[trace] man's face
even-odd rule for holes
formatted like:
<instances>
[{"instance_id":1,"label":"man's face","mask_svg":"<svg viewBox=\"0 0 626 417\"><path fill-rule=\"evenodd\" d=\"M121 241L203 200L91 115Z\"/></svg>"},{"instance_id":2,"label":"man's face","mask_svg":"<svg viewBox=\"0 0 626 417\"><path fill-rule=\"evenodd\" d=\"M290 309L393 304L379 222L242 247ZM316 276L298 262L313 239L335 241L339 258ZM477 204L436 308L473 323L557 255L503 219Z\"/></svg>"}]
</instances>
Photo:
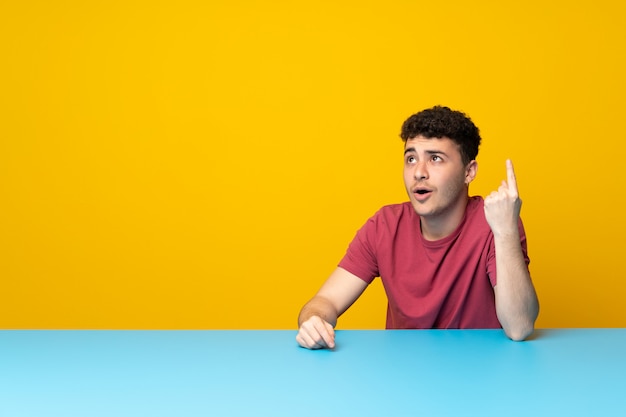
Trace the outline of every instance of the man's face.
<instances>
[{"instance_id":1,"label":"man's face","mask_svg":"<svg viewBox=\"0 0 626 417\"><path fill-rule=\"evenodd\" d=\"M477 166L475 161L471 161L467 166L463 165L459 147L455 142L448 138L426 138L421 135L406 141L404 157L404 180L406 189L413 207L418 215L425 219L440 219L445 222L449 215L459 214L459 210L464 210L467 198L468 186L475 176Z\"/></svg>"}]
</instances>

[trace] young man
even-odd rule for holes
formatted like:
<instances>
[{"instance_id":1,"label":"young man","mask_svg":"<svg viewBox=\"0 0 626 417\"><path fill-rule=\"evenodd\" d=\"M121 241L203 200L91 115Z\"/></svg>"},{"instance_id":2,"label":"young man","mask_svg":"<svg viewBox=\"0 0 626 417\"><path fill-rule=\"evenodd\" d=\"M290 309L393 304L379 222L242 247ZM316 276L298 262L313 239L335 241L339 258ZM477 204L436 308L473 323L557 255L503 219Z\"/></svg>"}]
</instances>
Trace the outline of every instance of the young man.
<instances>
[{"instance_id":1,"label":"young man","mask_svg":"<svg viewBox=\"0 0 626 417\"><path fill-rule=\"evenodd\" d=\"M445 107L436 106L413 115L404 122L400 136L404 142L404 181L410 202L383 207L359 230L339 265L316 294L302 309L299 316L299 331L295 339L301 346L311 349L334 348L336 319L359 297L376 276L381 278L388 298L387 329L466 328L503 328L507 336L514 340L524 340L532 333L539 309L537 296L529 274L525 233L520 217L521 202L511 161L506 161L507 178L498 189L485 198L468 195L469 185L477 174L476 158L481 140L478 129L465 114Z\"/></svg>"}]
</instances>

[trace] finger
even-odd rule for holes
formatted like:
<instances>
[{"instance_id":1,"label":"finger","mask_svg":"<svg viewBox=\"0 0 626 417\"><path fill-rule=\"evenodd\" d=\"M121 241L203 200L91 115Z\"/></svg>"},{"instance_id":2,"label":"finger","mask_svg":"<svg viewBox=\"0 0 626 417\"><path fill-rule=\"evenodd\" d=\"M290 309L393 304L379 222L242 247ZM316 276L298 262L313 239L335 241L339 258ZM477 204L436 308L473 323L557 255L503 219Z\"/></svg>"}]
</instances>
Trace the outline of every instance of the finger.
<instances>
[{"instance_id":1,"label":"finger","mask_svg":"<svg viewBox=\"0 0 626 417\"><path fill-rule=\"evenodd\" d=\"M302 324L299 331L299 335L304 344L303 346L312 349L329 348L333 349L335 345L334 340L334 330L332 325L324 320L317 316L314 316Z\"/></svg>"},{"instance_id":2,"label":"finger","mask_svg":"<svg viewBox=\"0 0 626 417\"><path fill-rule=\"evenodd\" d=\"M306 336L306 340L307 346L311 349L323 349L327 347L323 342L324 341L320 341L316 340L308 335Z\"/></svg>"},{"instance_id":3,"label":"finger","mask_svg":"<svg viewBox=\"0 0 626 417\"><path fill-rule=\"evenodd\" d=\"M497 191L493 191L485 198L485 202L486 201L490 202L494 200L499 196L499 192Z\"/></svg>"},{"instance_id":4,"label":"finger","mask_svg":"<svg viewBox=\"0 0 626 417\"><path fill-rule=\"evenodd\" d=\"M509 188L517 193L518 189L517 188L517 183L513 165L512 161L509 159L506 160L507 180L508 186Z\"/></svg>"},{"instance_id":5,"label":"finger","mask_svg":"<svg viewBox=\"0 0 626 417\"><path fill-rule=\"evenodd\" d=\"M323 320L321 320L314 323L314 327L321 339L318 343L322 344L329 348L333 349L335 345L334 338L334 330L332 325Z\"/></svg>"},{"instance_id":6,"label":"finger","mask_svg":"<svg viewBox=\"0 0 626 417\"><path fill-rule=\"evenodd\" d=\"M299 345L304 348L310 348L310 347L305 339L304 335L303 335L300 330L296 336L296 340Z\"/></svg>"},{"instance_id":7,"label":"finger","mask_svg":"<svg viewBox=\"0 0 626 417\"><path fill-rule=\"evenodd\" d=\"M298 334L296 338L297 341L302 347L310 349L320 349L326 347L319 343L310 335L304 331L301 330Z\"/></svg>"},{"instance_id":8,"label":"finger","mask_svg":"<svg viewBox=\"0 0 626 417\"><path fill-rule=\"evenodd\" d=\"M335 346L335 332L333 326L329 323L325 322L325 324L327 328L328 333L332 339L328 345L332 350Z\"/></svg>"},{"instance_id":9,"label":"finger","mask_svg":"<svg viewBox=\"0 0 626 417\"><path fill-rule=\"evenodd\" d=\"M296 339L301 346L308 349L322 349L326 347L326 346L322 344L323 342L321 338L312 328L313 334L303 326L298 333Z\"/></svg>"}]
</instances>

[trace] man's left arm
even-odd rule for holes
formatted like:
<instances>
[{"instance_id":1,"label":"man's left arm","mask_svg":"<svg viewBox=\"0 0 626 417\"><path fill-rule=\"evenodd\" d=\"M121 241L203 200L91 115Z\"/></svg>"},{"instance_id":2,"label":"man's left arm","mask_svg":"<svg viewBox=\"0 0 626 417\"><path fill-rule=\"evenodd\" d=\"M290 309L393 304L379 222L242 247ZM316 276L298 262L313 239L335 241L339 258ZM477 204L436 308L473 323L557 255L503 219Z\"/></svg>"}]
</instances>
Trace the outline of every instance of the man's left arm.
<instances>
[{"instance_id":1,"label":"man's left arm","mask_svg":"<svg viewBox=\"0 0 626 417\"><path fill-rule=\"evenodd\" d=\"M519 217L522 203L519 197L512 161L506 160L507 178L498 189L485 198L484 208L486 217L494 236L496 259L497 284L494 288L497 316L507 336L513 340L523 340L532 334L539 309L538 299L523 255L518 226Z\"/></svg>"}]
</instances>

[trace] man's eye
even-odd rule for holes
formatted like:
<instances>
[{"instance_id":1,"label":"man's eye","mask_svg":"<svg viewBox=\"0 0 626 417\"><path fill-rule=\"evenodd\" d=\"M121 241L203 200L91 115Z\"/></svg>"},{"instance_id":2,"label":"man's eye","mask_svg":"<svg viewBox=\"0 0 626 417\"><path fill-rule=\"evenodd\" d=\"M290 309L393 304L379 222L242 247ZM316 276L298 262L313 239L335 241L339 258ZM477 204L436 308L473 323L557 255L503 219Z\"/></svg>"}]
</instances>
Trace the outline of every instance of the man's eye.
<instances>
[{"instance_id":1,"label":"man's eye","mask_svg":"<svg viewBox=\"0 0 626 417\"><path fill-rule=\"evenodd\" d=\"M437 155L433 155L432 158L433 161L436 162L442 161L442 158L441 157Z\"/></svg>"},{"instance_id":2,"label":"man's eye","mask_svg":"<svg viewBox=\"0 0 626 417\"><path fill-rule=\"evenodd\" d=\"M407 162L408 163L413 163L415 162L415 158L413 156L409 156L409 158L408 156L406 160Z\"/></svg>"}]
</instances>

